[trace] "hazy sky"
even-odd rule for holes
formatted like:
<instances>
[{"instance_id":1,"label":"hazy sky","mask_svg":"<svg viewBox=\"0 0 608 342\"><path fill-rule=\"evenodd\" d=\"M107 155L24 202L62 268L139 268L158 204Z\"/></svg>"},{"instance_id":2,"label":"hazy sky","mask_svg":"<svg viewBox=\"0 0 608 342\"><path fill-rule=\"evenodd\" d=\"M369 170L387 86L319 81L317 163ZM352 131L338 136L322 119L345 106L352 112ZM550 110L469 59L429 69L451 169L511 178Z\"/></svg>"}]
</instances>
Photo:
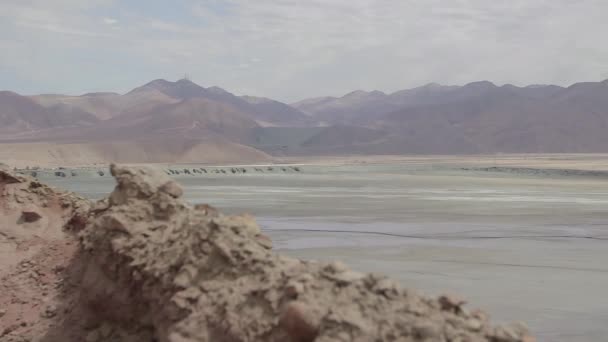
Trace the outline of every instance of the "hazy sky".
<instances>
[{"instance_id":1,"label":"hazy sky","mask_svg":"<svg viewBox=\"0 0 608 342\"><path fill-rule=\"evenodd\" d=\"M175 80L187 72L192 80L204 86L217 85L235 93L266 96L286 101L321 95L339 95L356 89L392 91L434 82L446 84L461 84L477 80L490 80L499 84L552 83L566 85L579 81L596 81L608 78L608 1L600 0L226 0L0 0L0 89L10 89L24 94L43 93L80 93L105 90L123 92L156 78Z\"/></svg>"}]
</instances>

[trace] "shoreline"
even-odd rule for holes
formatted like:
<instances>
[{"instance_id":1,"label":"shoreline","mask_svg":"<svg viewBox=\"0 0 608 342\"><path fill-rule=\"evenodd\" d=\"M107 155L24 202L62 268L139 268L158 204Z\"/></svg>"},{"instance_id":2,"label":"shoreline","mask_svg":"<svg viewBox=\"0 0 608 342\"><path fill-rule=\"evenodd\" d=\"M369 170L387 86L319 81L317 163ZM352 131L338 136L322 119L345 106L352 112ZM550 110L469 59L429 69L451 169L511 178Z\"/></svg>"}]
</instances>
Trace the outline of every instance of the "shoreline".
<instances>
[{"instance_id":1,"label":"shoreline","mask_svg":"<svg viewBox=\"0 0 608 342\"><path fill-rule=\"evenodd\" d=\"M383 165L419 165L442 166L448 169L471 168L476 169L483 168L500 170L505 169L519 169L561 171L580 171L601 172L608 171L608 154L586 154L511 154L489 155L385 155L363 156L341 156L281 157L274 158L271 162L227 163L173 163L169 162L157 163L120 163L123 165L136 166L145 166L162 169L189 167L216 168L237 168L256 167L260 168L279 167L325 166L332 167L340 166ZM106 163L80 164L43 165L25 166L21 163L17 164L0 164L0 168L10 169L19 172L52 172L65 170L95 171L108 169L110 162Z\"/></svg>"}]
</instances>

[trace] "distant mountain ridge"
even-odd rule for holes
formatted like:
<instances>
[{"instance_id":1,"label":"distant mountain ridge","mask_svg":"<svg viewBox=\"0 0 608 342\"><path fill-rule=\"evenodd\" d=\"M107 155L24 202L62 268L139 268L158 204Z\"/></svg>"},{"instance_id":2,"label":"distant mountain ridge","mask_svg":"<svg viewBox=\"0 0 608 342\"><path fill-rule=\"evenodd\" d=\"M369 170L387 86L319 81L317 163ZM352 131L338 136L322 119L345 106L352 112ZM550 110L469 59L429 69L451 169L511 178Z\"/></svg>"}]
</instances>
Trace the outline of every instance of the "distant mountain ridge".
<instances>
[{"instance_id":1,"label":"distant mountain ridge","mask_svg":"<svg viewBox=\"0 0 608 342\"><path fill-rule=\"evenodd\" d=\"M357 90L340 97L322 97L303 100L290 104L263 97L239 96L216 86L206 88L186 79L171 81L158 79L136 88L125 94L106 92L90 93L79 96L52 94L25 96L6 91L0 92L0 144L51 142L59 144L95 144L96 151L108 141L118 142L152 150L170 140L173 152L182 147L184 153L174 152L177 160L195 145L199 152L212 145L216 161L226 146L227 157L221 160L268 158L268 154L290 155L347 154L398 154L421 153L435 154L517 152L608 152L608 81L576 83L568 87L549 85L533 85L520 87L508 84L499 86L487 81L474 82L461 86L447 86L435 83L391 93ZM187 159L194 160L197 156L189 153Z\"/></svg>"},{"instance_id":2,"label":"distant mountain ridge","mask_svg":"<svg viewBox=\"0 0 608 342\"><path fill-rule=\"evenodd\" d=\"M98 119L89 113L75 108L65 107L58 103L48 107L43 107L31 99L8 91L0 91L0 134L18 134L27 131L36 131L64 127L88 125L96 123Z\"/></svg>"}]
</instances>

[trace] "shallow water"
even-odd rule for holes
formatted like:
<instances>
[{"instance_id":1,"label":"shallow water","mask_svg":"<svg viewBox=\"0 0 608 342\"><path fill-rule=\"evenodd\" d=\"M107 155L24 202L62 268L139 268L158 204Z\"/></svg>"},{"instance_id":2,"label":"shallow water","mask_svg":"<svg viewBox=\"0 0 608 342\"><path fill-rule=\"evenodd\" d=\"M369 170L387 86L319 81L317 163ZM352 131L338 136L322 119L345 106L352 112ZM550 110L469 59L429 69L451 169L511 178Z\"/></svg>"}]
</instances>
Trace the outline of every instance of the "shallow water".
<instances>
[{"instance_id":1,"label":"shallow water","mask_svg":"<svg viewBox=\"0 0 608 342\"><path fill-rule=\"evenodd\" d=\"M449 291L469 298L471 307L484 307L498 321L525 320L541 341L601 341L608 335L608 300L604 292L608 285L608 181L596 178L568 177L545 178L501 173L497 174L459 170L429 165L394 165L303 167L303 172L281 171L240 174L212 174L176 177L185 186L185 198L194 203L209 203L227 212L248 212L256 215L261 226L273 239L276 249L291 255L309 259L328 260L340 259L358 269L387 274L402 281L404 285L431 294ZM100 177L91 171L74 177L60 178L43 175L42 179L93 198L100 198L110 191L114 183L110 176Z\"/></svg>"}]
</instances>

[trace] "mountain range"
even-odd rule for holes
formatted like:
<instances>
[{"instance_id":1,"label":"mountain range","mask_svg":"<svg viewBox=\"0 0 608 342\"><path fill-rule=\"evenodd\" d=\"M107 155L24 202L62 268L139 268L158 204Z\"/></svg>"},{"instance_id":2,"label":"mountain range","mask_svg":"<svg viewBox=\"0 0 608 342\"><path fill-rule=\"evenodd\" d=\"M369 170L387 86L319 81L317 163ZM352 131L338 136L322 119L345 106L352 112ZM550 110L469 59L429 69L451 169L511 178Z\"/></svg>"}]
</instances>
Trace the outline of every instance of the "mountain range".
<instances>
[{"instance_id":1,"label":"mountain range","mask_svg":"<svg viewBox=\"0 0 608 342\"><path fill-rule=\"evenodd\" d=\"M487 81L474 82L461 86L447 86L434 83L388 94L380 91L355 91L340 97L324 97L308 99L289 104L266 98L235 95L219 87L206 88L186 79L176 81L154 80L125 94L109 93L92 93L76 96L52 94L24 96L8 91L0 91L0 160L15 161L23 157L58 162L88 163L113 161L126 162L239 162L268 161L274 156L309 155L396 154L552 153L573 152L608 152L608 81L577 83L568 87L549 85L534 85L523 87L508 85L499 86Z\"/></svg>"}]
</instances>

